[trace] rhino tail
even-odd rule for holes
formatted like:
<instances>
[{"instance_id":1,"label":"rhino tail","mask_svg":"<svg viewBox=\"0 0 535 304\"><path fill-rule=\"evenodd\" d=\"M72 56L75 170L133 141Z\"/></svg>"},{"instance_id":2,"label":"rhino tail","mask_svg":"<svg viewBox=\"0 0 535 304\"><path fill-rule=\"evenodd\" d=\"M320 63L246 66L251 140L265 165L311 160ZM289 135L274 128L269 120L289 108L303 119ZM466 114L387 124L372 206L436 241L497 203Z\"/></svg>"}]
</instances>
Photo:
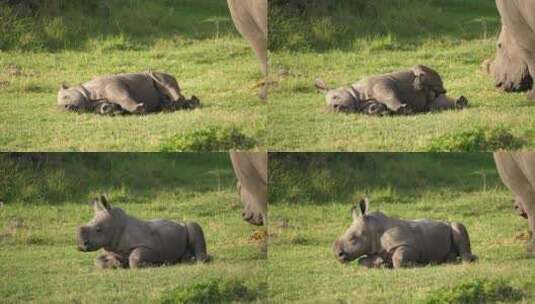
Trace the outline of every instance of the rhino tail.
<instances>
[{"instance_id":1,"label":"rhino tail","mask_svg":"<svg viewBox=\"0 0 535 304\"><path fill-rule=\"evenodd\" d=\"M194 222L186 222L187 234L187 238L188 242L187 247L194 257L197 262L201 262L205 263L210 261L211 257L207 254L206 243L203 231L200 225Z\"/></svg>"},{"instance_id":2,"label":"rhino tail","mask_svg":"<svg viewBox=\"0 0 535 304\"><path fill-rule=\"evenodd\" d=\"M469 236L467 230L463 224L456 222L451 223L452 233L453 245L461 258L464 262L473 262L477 260L477 256L473 255L471 251L471 246Z\"/></svg>"}]
</instances>

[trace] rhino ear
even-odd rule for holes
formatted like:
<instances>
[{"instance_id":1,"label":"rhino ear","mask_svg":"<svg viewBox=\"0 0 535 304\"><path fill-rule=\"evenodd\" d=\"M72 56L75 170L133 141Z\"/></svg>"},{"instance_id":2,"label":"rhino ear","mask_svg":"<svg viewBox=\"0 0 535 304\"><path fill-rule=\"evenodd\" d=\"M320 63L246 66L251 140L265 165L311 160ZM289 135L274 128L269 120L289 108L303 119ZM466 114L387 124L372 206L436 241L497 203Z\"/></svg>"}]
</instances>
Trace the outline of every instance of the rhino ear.
<instances>
[{"instance_id":1,"label":"rhino ear","mask_svg":"<svg viewBox=\"0 0 535 304\"><path fill-rule=\"evenodd\" d=\"M103 195L101 195L101 196L94 199L93 198L92 205L93 209L95 213L102 212L109 212L110 210L110 206L105 196Z\"/></svg>"},{"instance_id":2,"label":"rhino ear","mask_svg":"<svg viewBox=\"0 0 535 304\"><path fill-rule=\"evenodd\" d=\"M421 65L417 65L412 68L412 71L415 77L414 80L413 85L415 89L419 91L422 90L423 90L423 80L426 73L425 71L425 67Z\"/></svg>"},{"instance_id":3,"label":"rhino ear","mask_svg":"<svg viewBox=\"0 0 535 304\"><path fill-rule=\"evenodd\" d=\"M364 216L368 214L369 208L369 199L366 197L365 197L360 200L359 205L362 216Z\"/></svg>"},{"instance_id":4,"label":"rhino ear","mask_svg":"<svg viewBox=\"0 0 535 304\"><path fill-rule=\"evenodd\" d=\"M317 90L322 91L328 91L329 89L327 85L324 80L317 78L319 79L316 79L314 84Z\"/></svg>"},{"instance_id":5,"label":"rhino ear","mask_svg":"<svg viewBox=\"0 0 535 304\"><path fill-rule=\"evenodd\" d=\"M60 90L65 90L69 88L69 86L65 83L67 82L63 82L60 87Z\"/></svg>"}]
</instances>

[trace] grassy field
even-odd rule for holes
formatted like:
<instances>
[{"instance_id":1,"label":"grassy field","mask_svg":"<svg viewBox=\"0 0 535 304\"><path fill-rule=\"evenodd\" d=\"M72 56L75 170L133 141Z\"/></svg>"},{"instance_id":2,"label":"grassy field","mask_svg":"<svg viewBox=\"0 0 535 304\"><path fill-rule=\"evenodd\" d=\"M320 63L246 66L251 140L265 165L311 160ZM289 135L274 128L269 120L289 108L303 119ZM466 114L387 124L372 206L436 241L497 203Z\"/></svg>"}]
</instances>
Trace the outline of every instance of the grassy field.
<instances>
[{"instance_id":1,"label":"grassy field","mask_svg":"<svg viewBox=\"0 0 535 304\"><path fill-rule=\"evenodd\" d=\"M203 298L212 295L213 290L199 288L197 284L236 282L240 284L242 292L231 299L241 300L240 296L253 301L261 301L266 293L266 259L261 256L260 243L252 238L255 228L240 219L241 206L234 187L234 176L227 154L206 154L194 155L182 153L175 155L156 154L130 155L82 155L54 156L46 162L21 161L0 154L0 191L4 205L0 210L0 261L0 295L3 303L66 303L155 303L178 291ZM140 218L163 218L181 221L190 220L199 222L205 232L209 254L213 256L213 262L202 265L180 265L138 270L99 270L92 263L98 253L83 253L76 250L75 227L89 221L94 214L88 204L91 198L101 192L108 192L112 205L123 208L130 214Z\"/></svg>"},{"instance_id":2,"label":"grassy field","mask_svg":"<svg viewBox=\"0 0 535 304\"><path fill-rule=\"evenodd\" d=\"M273 303L452 303L455 298L461 303L515 302L532 304L535 300L535 287L533 283L535 260L527 258L524 246L527 235L527 222L513 212L511 195L501 184L494 167L491 155L461 154L424 155L420 154L351 156L310 154L311 161L302 155L300 160L290 154L285 161L281 156L270 163L270 204L269 295ZM473 252L480 258L476 264L454 264L398 270L380 269L370 270L361 268L355 263L342 265L334 257L331 250L332 242L351 225L350 209L356 198L366 193L370 196L372 211L381 211L389 215L407 219L422 218L463 222L469 231ZM318 199L319 189L323 189L323 198ZM301 182L302 176L307 176L306 181Z\"/></svg>"},{"instance_id":3,"label":"grassy field","mask_svg":"<svg viewBox=\"0 0 535 304\"><path fill-rule=\"evenodd\" d=\"M30 18L15 22L10 29L9 15L2 19L8 29L0 41L0 71L0 149L4 151L157 151L173 137L191 134L200 128L234 128L256 141L255 149L262 149L267 107L258 100L254 86L261 78L258 63L245 40L235 31L225 2L213 0L194 1L183 0L172 3L166 1L131 1L127 3L114 3L108 19L91 12L91 8L67 7L61 14L43 18L42 25ZM56 97L60 84L64 81L71 85L82 83L98 75L150 70L166 71L175 76L186 96L197 95L204 106L198 110L140 116L102 117L91 114L76 114L60 112L56 107Z\"/></svg>"},{"instance_id":4,"label":"grassy field","mask_svg":"<svg viewBox=\"0 0 535 304\"><path fill-rule=\"evenodd\" d=\"M534 119L535 109L522 93L508 94L497 91L491 78L480 71L480 63L494 53L499 23L499 17L494 2L478 0L452 1L435 0L427 1L412 0L407 2L377 1L359 15L358 10L330 10L331 17L313 17L305 23L298 18L282 17L272 12L270 34L272 53L271 71L278 84L270 92L268 145L272 151L400 151L465 150L466 143L482 140L473 150L492 150L496 147L487 143L495 140L492 136L477 136L479 130L497 130L506 138L513 138L526 148L535 148ZM470 108L459 112L446 112L404 117L369 117L357 114L348 115L331 113L326 110L324 96L316 92L313 85L316 78L321 77L332 87L347 85L367 76L408 68L416 64L424 64L437 70L442 76L446 87L452 96L466 95L470 102ZM506 140L498 146L504 148L518 148Z\"/></svg>"}]
</instances>

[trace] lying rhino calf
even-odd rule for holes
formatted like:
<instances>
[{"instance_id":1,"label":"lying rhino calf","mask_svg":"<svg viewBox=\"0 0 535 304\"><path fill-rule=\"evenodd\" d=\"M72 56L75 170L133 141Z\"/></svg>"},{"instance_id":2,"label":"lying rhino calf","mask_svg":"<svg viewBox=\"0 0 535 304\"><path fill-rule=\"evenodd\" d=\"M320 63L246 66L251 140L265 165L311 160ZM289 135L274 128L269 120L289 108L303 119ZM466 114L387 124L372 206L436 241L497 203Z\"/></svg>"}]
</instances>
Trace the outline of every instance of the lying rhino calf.
<instances>
[{"instance_id":1,"label":"lying rhino calf","mask_svg":"<svg viewBox=\"0 0 535 304\"><path fill-rule=\"evenodd\" d=\"M172 111L182 109L193 109L199 107L200 103L197 97L193 96L188 100L181 94L179 85L174 77L168 74L148 71L150 72L122 74L98 77L81 85L70 87L62 83L57 98L57 104L61 109L79 112L94 112L104 115L111 115L127 113L145 113L161 111Z\"/></svg>"},{"instance_id":2,"label":"lying rhino calf","mask_svg":"<svg viewBox=\"0 0 535 304\"><path fill-rule=\"evenodd\" d=\"M357 214L356 207L352 208L353 223L347 231L333 243L333 251L336 258L343 263L349 262L360 258L359 263L366 267L378 267L382 266L398 268L403 267L456 261L459 256L465 262L471 262L475 260L475 256L471 253L469 236L463 224L459 223L449 223L424 219L418 220L401 220L389 217L379 212L368 213L368 199L364 198L360 203L361 215Z\"/></svg>"},{"instance_id":3,"label":"lying rhino calf","mask_svg":"<svg viewBox=\"0 0 535 304\"><path fill-rule=\"evenodd\" d=\"M94 218L86 225L79 228L77 232L78 249L85 252L94 251L103 248L104 253L94 261L97 266L104 268L130 267L135 268L149 266L156 266L164 264L173 264L192 260L206 262L210 259L207 253L204 235L200 226L193 222L184 224L163 220L142 221L128 215L121 208L112 208L103 195L102 196L93 200L92 205L95 212Z\"/></svg>"},{"instance_id":4,"label":"lying rhino calf","mask_svg":"<svg viewBox=\"0 0 535 304\"><path fill-rule=\"evenodd\" d=\"M318 79L315 84L316 88L326 92L326 103L329 109L338 112L361 112L369 115L402 114L418 113L451 109L464 109L468 104L467 99L463 96L455 100L447 96L441 77L437 72L423 65L417 65L409 70L402 71L366 78L350 86L330 90L323 80Z\"/></svg>"}]
</instances>

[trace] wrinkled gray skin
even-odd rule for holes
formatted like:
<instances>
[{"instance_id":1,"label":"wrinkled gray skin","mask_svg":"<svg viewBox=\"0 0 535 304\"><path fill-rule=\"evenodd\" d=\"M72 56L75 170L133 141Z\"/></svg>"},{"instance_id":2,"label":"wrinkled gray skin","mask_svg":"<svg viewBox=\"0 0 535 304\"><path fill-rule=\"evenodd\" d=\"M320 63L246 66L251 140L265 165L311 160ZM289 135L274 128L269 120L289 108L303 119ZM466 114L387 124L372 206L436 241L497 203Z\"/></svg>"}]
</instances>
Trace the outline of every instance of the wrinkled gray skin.
<instances>
[{"instance_id":1,"label":"wrinkled gray skin","mask_svg":"<svg viewBox=\"0 0 535 304\"><path fill-rule=\"evenodd\" d=\"M323 80L318 79L315 84L316 88L325 92L325 98L328 109L338 112L359 112L371 115L400 114L418 113L451 109L461 109L467 106L468 101L462 95L457 101L447 96L441 77L437 72L423 65L416 65L410 69L366 78L350 86L330 90Z\"/></svg>"},{"instance_id":2,"label":"wrinkled gray skin","mask_svg":"<svg viewBox=\"0 0 535 304\"><path fill-rule=\"evenodd\" d=\"M528 94L529 99L535 99L535 93L533 89L533 76L535 72L535 1L519 0L495 0L501 19L502 26L496 47L496 54L494 58L489 60L485 60L482 65L482 69L494 77L496 87L508 92L513 91L524 91L531 90Z\"/></svg>"},{"instance_id":3,"label":"wrinkled gray skin","mask_svg":"<svg viewBox=\"0 0 535 304\"><path fill-rule=\"evenodd\" d=\"M238 180L237 185L237 190L244 207L242 214L243 220L255 225L263 225L267 220L267 153L263 152L236 152L232 151L230 156L234 171Z\"/></svg>"},{"instance_id":4,"label":"wrinkled gray skin","mask_svg":"<svg viewBox=\"0 0 535 304\"><path fill-rule=\"evenodd\" d=\"M127 215L121 208L112 208L104 196L93 200L94 218L87 224L78 228L77 233L77 243L79 251L88 252L103 249L103 254L95 260L95 264L102 268L135 268L193 261L206 262L210 259L207 253L204 235L200 226L196 223L192 222L185 224L164 220L143 221Z\"/></svg>"},{"instance_id":5,"label":"wrinkled gray skin","mask_svg":"<svg viewBox=\"0 0 535 304\"><path fill-rule=\"evenodd\" d=\"M267 0L249 0L245 1L241 0L227 0L227 3L230 10L233 21L237 29L252 47L261 64L261 70L264 77L267 81L268 69L267 35L268 29L267 6L268 8ZM260 96L264 101L267 97L267 82L266 80Z\"/></svg>"},{"instance_id":6,"label":"wrinkled gray skin","mask_svg":"<svg viewBox=\"0 0 535 304\"><path fill-rule=\"evenodd\" d=\"M450 223L425 219L415 220L401 220L389 217L379 212L368 213L368 201L365 197L359 204L361 214L357 213L357 207L352 208L353 223L345 233L333 243L333 252L337 260L344 263L359 259L359 264L366 267L391 267L395 268L457 261L458 256L465 262L471 262L476 259L471 252L469 236L463 224L454 222Z\"/></svg>"},{"instance_id":7,"label":"wrinkled gray skin","mask_svg":"<svg viewBox=\"0 0 535 304\"><path fill-rule=\"evenodd\" d=\"M77 86L69 87L64 84L60 87L57 98L57 103L60 108L68 111L87 112L95 112L101 114L117 114L125 112L134 113L146 113L164 110L170 110L182 108L196 108L199 104L198 100L194 95L189 101L181 94L179 85L173 76L164 73L148 72L122 74L98 77L92 80Z\"/></svg>"},{"instance_id":8,"label":"wrinkled gray skin","mask_svg":"<svg viewBox=\"0 0 535 304\"><path fill-rule=\"evenodd\" d=\"M535 227L535 153L531 152L495 152L494 157L498 172L503 182L507 187L515 196L515 207L519 215L527 217L532 238L528 241L527 248L528 253L535 256L535 241L534 237Z\"/></svg>"}]
</instances>

